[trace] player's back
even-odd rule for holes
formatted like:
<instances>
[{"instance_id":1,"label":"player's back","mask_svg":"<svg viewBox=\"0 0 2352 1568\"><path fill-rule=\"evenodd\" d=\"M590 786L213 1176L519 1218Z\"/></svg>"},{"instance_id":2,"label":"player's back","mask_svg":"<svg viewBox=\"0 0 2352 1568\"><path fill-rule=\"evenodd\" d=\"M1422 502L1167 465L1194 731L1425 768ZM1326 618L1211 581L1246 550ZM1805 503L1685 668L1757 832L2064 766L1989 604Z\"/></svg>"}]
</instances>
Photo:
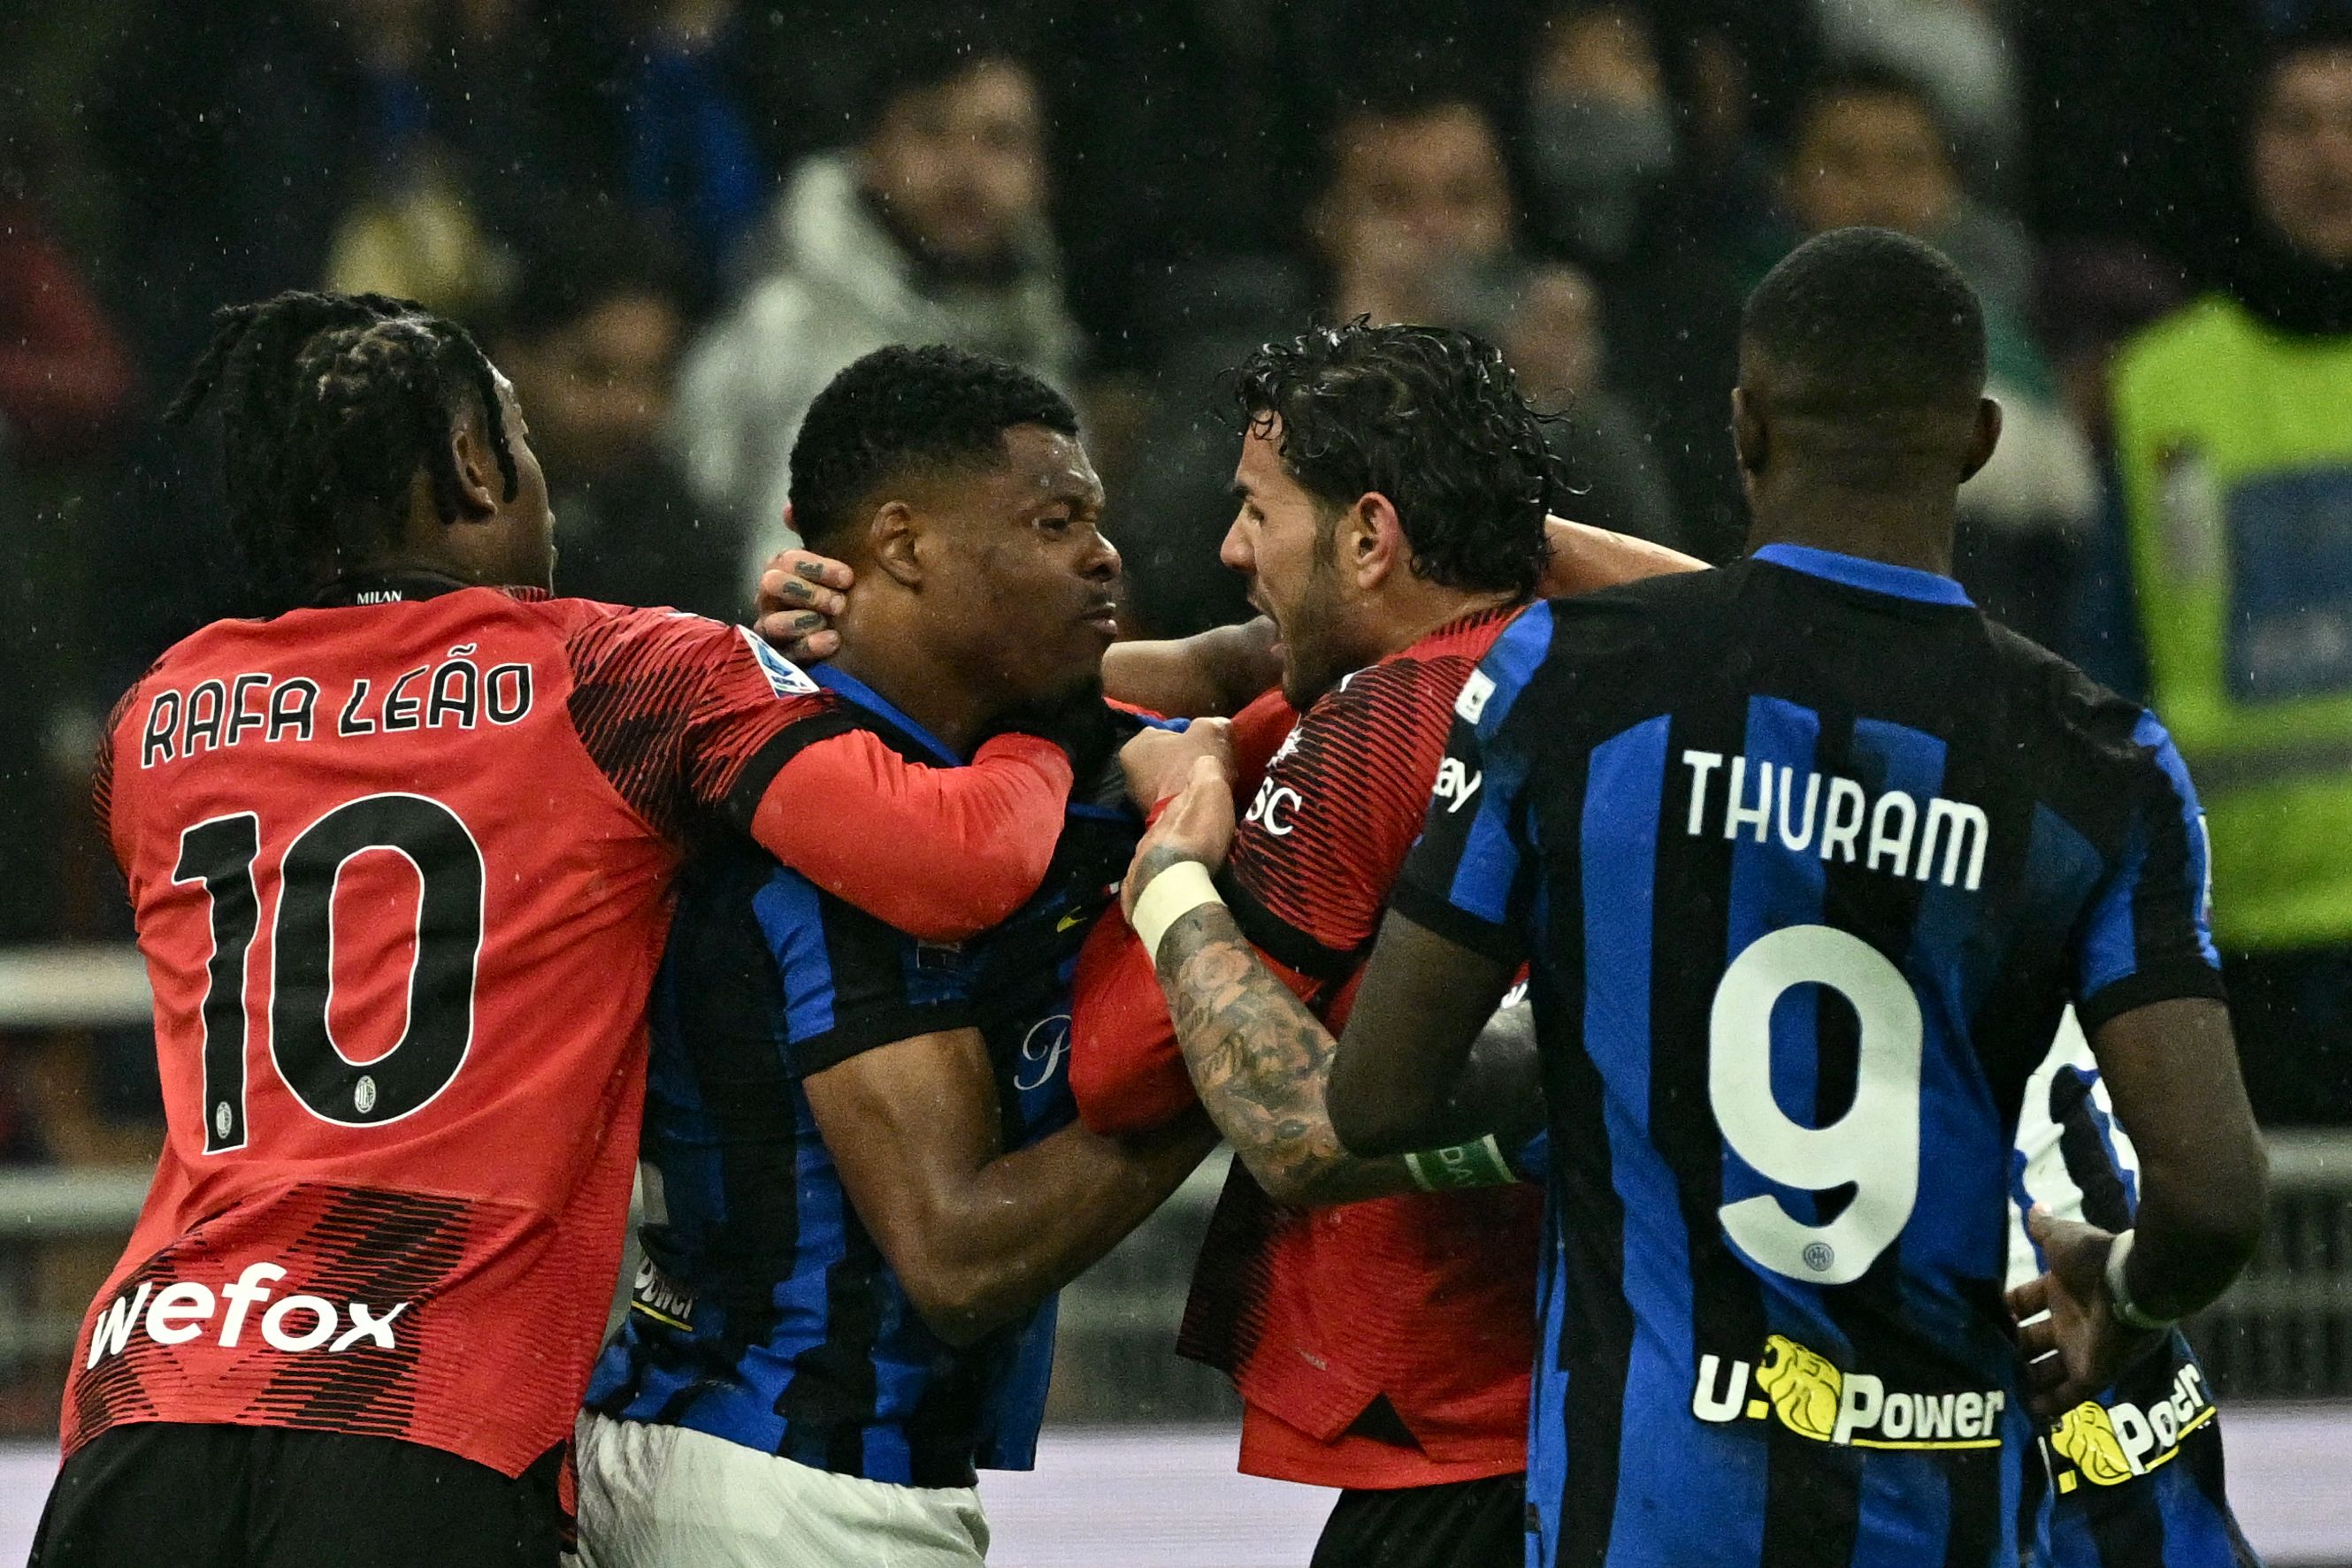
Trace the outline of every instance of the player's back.
<instances>
[{"instance_id":1,"label":"player's back","mask_svg":"<svg viewBox=\"0 0 2352 1568\"><path fill-rule=\"evenodd\" d=\"M615 1270L643 1086L644 1016L682 822L679 709L708 707L717 680L762 685L733 630L663 612L430 583L385 586L352 602L208 627L171 650L127 697L100 764L100 809L127 881L153 988L168 1141L131 1245L84 1329L65 1411L69 1449L118 1420L164 1420L305 1427L405 1437L516 1472L566 1432ZM783 685L732 697L787 708Z\"/></svg>"},{"instance_id":2,"label":"player's back","mask_svg":"<svg viewBox=\"0 0 2352 1568\"><path fill-rule=\"evenodd\" d=\"M1550 1375L1538 1380L1529 1485L1549 1563L2013 1562L2021 1472L2032 1446L2002 1306L2011 1146L2021 1093L2071 998L2092 1026L2144 1000L2217 991L2197 918L2204 852L2185 777L2155 722L1978 613L1948 579L1778 546L1734 567L1537 609L1504 636L1459 708L1478 733L1486 803L1461 832L1450 908L1528 931L1555 1150L1552 1270L1544 1290ZM1404 911L1443 926L1423 876Z\"/></svg>"}]
</instances>

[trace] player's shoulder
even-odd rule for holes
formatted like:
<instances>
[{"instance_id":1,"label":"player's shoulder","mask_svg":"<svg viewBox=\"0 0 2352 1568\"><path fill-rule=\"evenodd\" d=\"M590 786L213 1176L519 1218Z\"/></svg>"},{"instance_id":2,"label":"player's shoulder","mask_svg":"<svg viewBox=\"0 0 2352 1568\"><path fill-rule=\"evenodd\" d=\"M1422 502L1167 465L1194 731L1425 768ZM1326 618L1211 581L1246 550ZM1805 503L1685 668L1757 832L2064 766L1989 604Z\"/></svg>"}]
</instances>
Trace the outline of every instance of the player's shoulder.
<instances>
[{"instance_id":1,"label":"player's shoulder","mask_svg":"<svg viewBox=\"0 0 2352 1568\"><path fill-rule=\"evenodd\" d=\"M1467 678L1526 612L1521 607L1507 606L1474 612L1446 623L1403 649L1347 676L1308 709L1302 727L1312 731L1414 728L1433 725L1442 730Z\"/></svg>"},{"instance_id":2,"label":"player's shoulder","mask_svg":"<svg viewBox=\"0 0 2352 1568\"><path fill-rule=\"evenodd\" d=\"M1538 601L1498 640L1497 648L1533 651L1535 644L1574 643L1579 659L1617 649L1636 653L1668 642L1687 646L1691 630L1722 622L1706 614L1712 607L1732 603L1746 583L1745 563L1736 562L1727 568L1664 574L1563 598Z\"/></svg>"},{"instance_id":3,"label":"player's shoulder","mask_svg":"<svg viewBox=\"0 0 2352 1568\"><path fill-rule=\"evenodd\" d=\"M2141 705L2117 694L2056 653L1987 616L1981 620L1986 648L1995 678L1984 692L1985 700L2000 701L2012 743L2028 751L2037 745L2052 748L2062 761L2132 767L2168 741L2160 723Z\"/></svg>"},{"instance_id":4,"label":"player's shoulder","mask_svg":"<svg viewBox=\"0 0 2352 1568\"><path fill-rule=\"evenodd\" d=\"M824 691L805 672L748 628L669 607L635 607L583 599L548 599L533 606L561 629L574 664L584 674L610 667L672 666L711 669L744 661L756 668L778 697L821 697Z\"/></svg>"}]
</instances>

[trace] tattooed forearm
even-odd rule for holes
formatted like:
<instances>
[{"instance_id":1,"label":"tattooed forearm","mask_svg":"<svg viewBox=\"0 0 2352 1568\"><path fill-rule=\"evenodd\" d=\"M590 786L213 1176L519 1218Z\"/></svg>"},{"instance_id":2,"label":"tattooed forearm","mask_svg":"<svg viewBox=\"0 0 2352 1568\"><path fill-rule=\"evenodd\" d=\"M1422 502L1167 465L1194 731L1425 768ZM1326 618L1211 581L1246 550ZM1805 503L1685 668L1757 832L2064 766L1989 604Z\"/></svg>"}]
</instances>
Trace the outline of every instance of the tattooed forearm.
<instances>
[{"instance_id":1,"label":"tattooed forearm","mask_svg":"<svg viewBox=\"0 0 2352 1568\"><path fill-rule=\"evenodd\" d=\"M1171 926L1159 949L1157 966L1182 1051L1204 1106L1254 1176L1278 1201L1302 1205L1327 1205L1417 1190L1402 1158L1360 1159L1344 1152L1325 1110L1324 1092L1336 1042L1318 1019L1262 964L1224 905L1212 904L1189 913Z\"/></svg>"}]
</instances>

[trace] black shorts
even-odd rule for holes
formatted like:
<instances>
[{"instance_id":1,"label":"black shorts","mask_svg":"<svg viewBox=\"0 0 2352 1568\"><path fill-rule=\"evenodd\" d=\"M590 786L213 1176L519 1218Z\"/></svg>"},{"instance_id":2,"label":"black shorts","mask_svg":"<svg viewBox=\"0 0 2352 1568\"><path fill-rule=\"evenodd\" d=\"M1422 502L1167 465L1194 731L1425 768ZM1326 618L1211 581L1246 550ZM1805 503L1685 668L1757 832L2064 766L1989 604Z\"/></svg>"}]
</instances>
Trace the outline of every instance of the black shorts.
<instances>
[{"instance_id":1,"label":"black shorts","mask_svg":"<svg viewBox=\"0 0 2352 1568\"><path fill-rule=\"evenodd\" d=\"M516 1479L439 1449L391 1438L234 1425L140 1423L114 1427L87 1443L63 1465L46 1506L27 1568L555 1568L565 1532L558 1492L562 1449L553 1449Z\"/></svg>"},{"instance_id":2,"label":"black shorts","mask_svg":"<svg viewBox=\"0 0 2352 1568\"><path fill-rule=\"evenodd\" d=\"M1517 1473L1474 1480L1384 1490L1344 1490L1318 1542L1310 1568L1521 1568L1526 1560L1525 1474Z\"/></svg>"}]
</instances>

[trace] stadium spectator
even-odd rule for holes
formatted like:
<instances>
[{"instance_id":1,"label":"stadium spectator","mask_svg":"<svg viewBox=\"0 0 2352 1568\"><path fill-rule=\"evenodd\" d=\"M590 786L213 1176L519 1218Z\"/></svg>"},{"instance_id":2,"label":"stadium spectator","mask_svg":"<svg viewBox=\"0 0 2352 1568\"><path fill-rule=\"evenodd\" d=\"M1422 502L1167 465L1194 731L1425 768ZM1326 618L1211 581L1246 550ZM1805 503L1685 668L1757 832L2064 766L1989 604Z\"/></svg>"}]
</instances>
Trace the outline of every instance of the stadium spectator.
<instances>
[{"instance_id":1,"label":"stadium spectator","mask_svg":"<svg viewBox=\"0 0 2352 1568\"><path fill-rule=\"evenodd\" d=\"M672 437L698 497L744 529L751 569L790 539L783 522L790 445L810 402L836 371L866 352L893 342L946 342L1011 361L1064 384L1076 366L1079 336L1064 306L1057 255L1045 225L1045 113L1030 68L1003 46L950 34L909 37L878 67L858 145L803 162L764 225L746 240L755 279L739 301L690 350L680 385Z\"/></svg>"},{"instance_id":2,"label":"stadium spectator","mask_svg":"<svg viewBox=\"0 0 2352 1568\"><path fill-rule=\"evenodd\" d=\"M2217 923L2255 1110L2269 1124L2352 1121L2352 425L2343 413L2352 402L2352 31L2305 34L2276 50L2253 100L2243 192L2250 208L2224 284L2155 326L2127 347L2114 372L2114 414L2133 607L2128 622L2145 647L2148 695L2198 771L2210 815Z\"/></svg>"},{"instance_id":3,"label":"stadium spectator","mask_svg":"<svg viewBox=\"0 0 2352 1568\"><path fill-rule=\"evenodd\" d=\"M1264 255L1207 267L1172 291L1166 306L1153 436L1110 529L1128 562L1138 618L1154 635L1177 636L1245 616L1240 581L1218 563L1216 544L1232 518L1230 415L1219 402L1221 373L1268 339L1288 339L1310 319L1462 326L1542 355L1550 390L1565 394L1569 421L1553 428L1584 495L1579 520L1675 544L1673 504L1638 440L1614 441L1640 428L1608 392L1590 283L1570 269L1533 267L1515 246L1515 200L1497 134L1486 112L1469 98L1443 92L1370 99L1342 113L1329 138L1328 174L1305 215L1309 254L1303 261ZM1613 445L1612 461L1597 455L1601 442Z\"/></svg>"},{"instance_id":4,"label":"stadium spectator","mask_svg":"<svg viewBox=\"0 0 2352 1568\"><path fill-rule=\"evenodd\" d=\"M2000 6L1981 0L1811 0L1826 50L1833 57L1871 61L1901 71L1921 82L1932 95L1939 116L1951 127L1972 175L2004 184L2021 147L2023 127L2020 75Z\"/></svg>"},{"instance_id":5,"label":"stadium spectator","mask_svg":"<svg viewBox=\"0 0 2352 1568\"><path fill-rule=\"evenodd\" d=\"M1675 167L1675 124L1654 26L1638 6L1579 1L1559 8L1537 33L1526 113L1526 152L1538 215L1545 238L1586 263L1622 261L1639 242L1644 212Z\"/></svg>"},{"instance_id":6,"label":"stadium spectator","mask_svg":"<svg viewBox=\"0 0 2352 1568\"><path fill-rule=\"evenodd\" d=\"M2074 560L2095 521L2099 497L2096 470L2086 441L2066 414L2055 377L2027 327L2035 258L2031 241L2017 225L1970 199L1961 182L1952 142L1926 89L1882 67L1855 66L1823 74L1801 105L1781 176L1781 214L1762 234L1749 269L1757 278L1798 240L1851 225L1877 225L1930 242L1952 256L1983 299L1990 356L1990 385L2006 411L2003 440L1992 460L1961 492L1960 575L1993 615L2044 643L2058 640L2065 624Z\"/></svg>"},{"instance_id":7,"label":"stadium spectator","mask_svg":"<svg viewBox=\"0 0 2352 1568\"><path fill-rule=\"evenodd\" d=\"M626 194L634 206L664 218L689 249L698 294L712 292L733 249L757 220L766 200L770 172L754 129L755 106L746 78L754 67L747 47L748 24L736 0L641 0L625 9L632 14L626 48L614 62L625 144Z\"/></svg>"},{"instance_id":8,"label":"stadium spectator","mask_svg":"<svg viewBox=\"0 0 2352 1568\"><path fill-rule=\"evenodd\" d=\"M90 456L117 431L137 387L130 352L75 263L56 240L0 148L0 425L16 460L39 468Z\"/></svg>"},{"instance_id":9,"label":"stadium spectator","mask_svg":"<svg viewBox=\"0 0 2352 1568\"><path fill-rule=\"evenodd\" d=\"M625 227L551 245L524 271L494 339L497 359L533 415L532 440L546 460L566 587L578 597L630 604L675 606L721 619L739 619L748 602L749 582L740 570L740 536L730 516L697 502L659 438L670 412L675 365L686 329L681 302L685 267L656 235Z\"/></svg>"}]
</instances>

